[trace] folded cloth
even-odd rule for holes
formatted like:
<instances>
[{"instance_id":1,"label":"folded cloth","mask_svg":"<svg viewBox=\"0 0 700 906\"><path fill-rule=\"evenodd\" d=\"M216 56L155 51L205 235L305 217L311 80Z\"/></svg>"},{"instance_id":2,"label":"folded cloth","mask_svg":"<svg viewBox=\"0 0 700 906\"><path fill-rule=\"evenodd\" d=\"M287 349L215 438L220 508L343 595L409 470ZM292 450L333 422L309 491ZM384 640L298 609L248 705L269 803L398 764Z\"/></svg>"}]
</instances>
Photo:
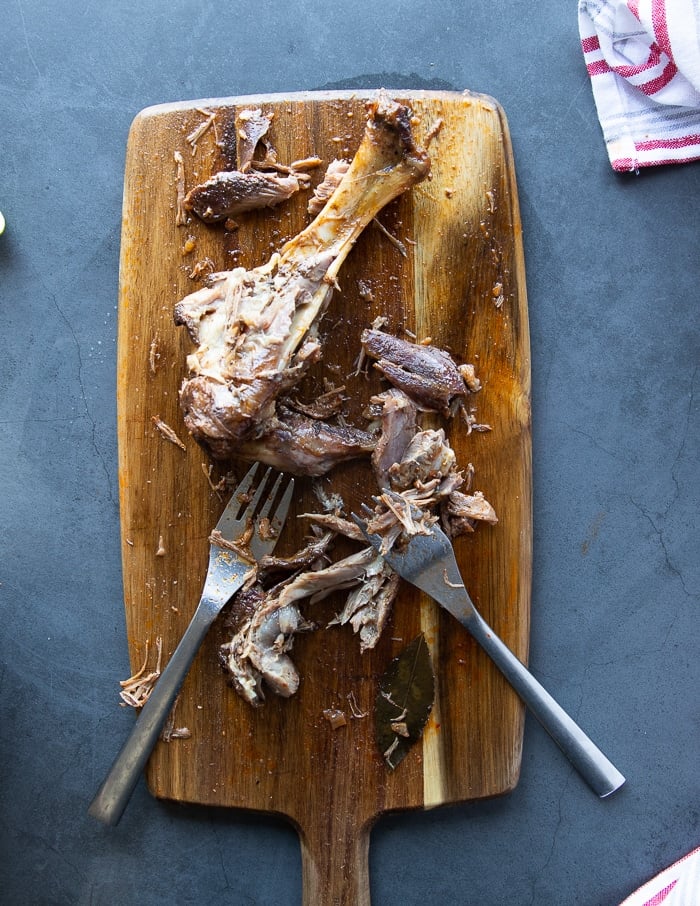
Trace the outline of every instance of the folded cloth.
<instances>
[{"instance_id":1,"label":"folded cloth","mask_svg":"<svg viewBox=\"0 0 700 906\"><path fill-rule=\"evenodd\" d=\"M579 0L578 15L581 44L610 161L615 171L634 171L641 167L686 162L700 158L700 3L696 0Z\"/></svg>"},{"instance_id":2,"label":"folded cloth","mask_svg":"<svg viewBox=\"0 0 700 906\"><path fill-rule=\"evenodd\" d=\"M620 906L678 906L697 906L700 902L700 847L676 862L645 884L626 899Z\"/></svg>"}]
</instances>

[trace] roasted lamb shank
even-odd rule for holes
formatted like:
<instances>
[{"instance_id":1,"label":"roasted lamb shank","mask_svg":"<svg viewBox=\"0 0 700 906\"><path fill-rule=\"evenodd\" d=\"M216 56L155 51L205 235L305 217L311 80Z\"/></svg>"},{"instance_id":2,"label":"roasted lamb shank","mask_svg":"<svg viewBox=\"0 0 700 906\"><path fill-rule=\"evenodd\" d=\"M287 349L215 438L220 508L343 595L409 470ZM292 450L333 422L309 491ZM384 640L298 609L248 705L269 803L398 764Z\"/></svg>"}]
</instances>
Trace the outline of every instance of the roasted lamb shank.
<instances>
[{"instance_id":1,"label":"roasted lamb shank","mask_svg":"<svg viewBox=\"0 0 700 906\"><path fill-rule=\"evenodd\" d=\"M322 354L315 328L328 305L340 267L363 229L385 205L429 174L430 163L426 153L414 145L408 109L381 93L369 106L369 117L362 142L345 176L314 221L265 264L251 270L240 268L211 275L208 286L184 298L175 308L175 323L185 325L197 349L187 360L189 373L181 388L180 398L186 424L195 439L216 459L225 460L246 455L246 444L250 444L251 455L264 461L266 444L254 442L276 430L280 417L275 404ZM293 471L305 471L293 463L286 464Z\"/></svg>"}]
</instances>

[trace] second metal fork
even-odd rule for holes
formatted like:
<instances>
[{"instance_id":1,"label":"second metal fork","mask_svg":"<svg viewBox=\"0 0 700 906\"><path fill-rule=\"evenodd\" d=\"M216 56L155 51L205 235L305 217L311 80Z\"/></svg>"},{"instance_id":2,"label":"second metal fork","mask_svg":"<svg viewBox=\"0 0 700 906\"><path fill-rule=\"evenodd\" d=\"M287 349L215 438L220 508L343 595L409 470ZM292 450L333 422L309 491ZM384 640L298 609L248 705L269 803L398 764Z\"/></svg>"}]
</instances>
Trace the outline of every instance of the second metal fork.
<instances>
[{"instance_id":1,"label":"second metal fork","mask_svg":"<svg viewBox=\"0 0 700 906\"><path fill-rule=\"evenodd\" d=\"M382 538L368 530L368 523L353 514L354 519L374 547L380 550L388 564L402 577L429 595L455 617L481 646L530 710L552 737L570 761L600 797L605 797L616 791L625 782L625 778L576 723L535 678L481 617L464 586L451 542L436 523L428 533L415 535L400 549L396 546L386 553L382 549ZM371 519L373 512L365 507L367 514Z\"/></svg>"},{"instance_id":2,"label":"second metal fork","mask_svg":"<svg viewBox=\"0 0 700 906\"><path fill-rule=\"evenodd\" d=\"M187 629L142 709L135 726L112 766L88 810L89 814L106 824L116 825L121 818L141 773L157 741L190 666L210 627L227 602L244 583L256 560L272 552L285 520L293 492L294 480L290 479L274 512L272 508L284 477L279 475L260 508L272 469L266 470L251 499L250 493L258 466L257 462L251 468L234 492L211 536L209 564L201 600Z\"/></svg>"}]
</instances>

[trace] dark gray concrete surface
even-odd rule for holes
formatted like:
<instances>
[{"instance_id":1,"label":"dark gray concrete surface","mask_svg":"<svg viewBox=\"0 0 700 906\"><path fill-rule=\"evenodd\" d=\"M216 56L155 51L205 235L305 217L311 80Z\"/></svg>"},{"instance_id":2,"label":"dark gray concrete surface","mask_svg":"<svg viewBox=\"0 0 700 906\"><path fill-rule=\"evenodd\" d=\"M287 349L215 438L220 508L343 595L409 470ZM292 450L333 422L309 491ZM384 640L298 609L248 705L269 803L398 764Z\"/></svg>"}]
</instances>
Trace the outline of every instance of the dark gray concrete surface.
<instances>
[{"instance_id":1,"label":"dark gray concrete surface","mask_svg":"<svg viewBox=\"0 0 700 906\"><path fill-rule=\"evenodd\" d=\"M537 724L527 720L521 782L508 797L462 807L387 817L372 832L370 861L373 904L387 906L433 903L612 906L652 874L700 842L698 822L698 670L700 377L698 373L700 164L618 176L608 164L578 41L575 2L399 2L197 3L190 0L8 1L0 25L0 205L9 225L0 240L1 543L0 899L3 903L114 906L125 904L299 904L302 867L296 835L285 823L234 812L174 806L154 801L141 783L120 826L108 830L86 816L87 805L133 721L115 703L115 683L128 669L120 571L115 414L116 310L121 197L125 144L130 121L142 107L161 102L249 93L360 86L467 88L491 94L505 107L513 138L523 219L532 336L535 548L531 667L628 776L627 786L606 802L590 793Z\"/></svg>"}]
</instances>

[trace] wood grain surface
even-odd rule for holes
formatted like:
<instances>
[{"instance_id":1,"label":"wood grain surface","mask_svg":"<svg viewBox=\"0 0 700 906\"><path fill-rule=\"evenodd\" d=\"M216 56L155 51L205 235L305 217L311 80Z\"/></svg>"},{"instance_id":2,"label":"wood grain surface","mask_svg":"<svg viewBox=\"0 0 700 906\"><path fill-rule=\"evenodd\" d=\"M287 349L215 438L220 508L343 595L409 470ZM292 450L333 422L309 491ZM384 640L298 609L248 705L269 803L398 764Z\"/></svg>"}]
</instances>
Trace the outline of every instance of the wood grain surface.
<instances>
[{"instance_id":1,"label":"wood grain surface","mask_svg":"<svg viewBox=\"0 0 700 906\"><path fill-rule=\"evenodd\" d=\"M175 726L189 728L190 738L158 743L146 775L153 795L178 801L257 810L287 816L299 829L303 855L304 901L310 904L368 904L367 852L370 826L382 812L439 805L504 794L517 784L521 758L524 709L467 632L412 588L403 585L390 623L376 649L362 655L351 629L335 627L298 636L292 654L302 676L300 692L288 701L270 694L264 707L254 711L234 694L217 662L217 648L227 637L223 618L213 627L185 682L174 713ZM377 374L352 376L362 330L383 314L399 337L407 331L451 350L458 362L474 362L483 387L474 398L477 420L493 427L489 433L468 433L463 420L453 419L447 431L460 465L475 464L475 484L495 506L500 521L455 542L466 585L485 618L520 658L527 659L531 573L531 475L529 335L520 221L511 147L504 112L493 99L467 92L394 92L413 109L417 142L428 141L433 176L388 206L378 220L406 246L406 256L372 223L364 232L344 265L321 332L326 336L325 358L301 387L300 397L313 399L328 378L347 387L350 421L361 425L363 405L383 386ZM368 92L334 92L216 99L148 108L134 119L127 148L120 278L118 358L118 425L125 608L132 670L142 667L148 642L148 670L155 666L155 639L162 638L163 664L176 646L197 604L206 570L209 534L226 502L212 487L227 470L213 465L185 430L177 399L191 340L172 322L175 302L201 285L194 266L209 259L216 270L258 265L309 222L306 191L275 209L240 216L235 231L193 220L176 226L176 151L182 154L187 189L224 167L219 140L239 110L258 106L274 115L270 136L282 163L317 154L323 161L352 156L363 133ZM394 656L422 631L431 647L438 693L424 736L395 771L389 771L375 745L372 714L378 679ZM323 487L342 495L349 510L358 506L374 487L367 464L340 467ZM290 554L308 531L308 522L291 517L277 552ZM304 610L323 627L340 608L340 599L332 598ZM310 482L301 479L293 514L319 508ZM334 730L322 714L328 707L345 711L347 725ZM184 451L156 430L154 417L169 425L185 444ZM216 118L193 147L186 138L214 112ZM246 466L233 463L232 473L242 476Z\"/></svg>"}]
</instances>

